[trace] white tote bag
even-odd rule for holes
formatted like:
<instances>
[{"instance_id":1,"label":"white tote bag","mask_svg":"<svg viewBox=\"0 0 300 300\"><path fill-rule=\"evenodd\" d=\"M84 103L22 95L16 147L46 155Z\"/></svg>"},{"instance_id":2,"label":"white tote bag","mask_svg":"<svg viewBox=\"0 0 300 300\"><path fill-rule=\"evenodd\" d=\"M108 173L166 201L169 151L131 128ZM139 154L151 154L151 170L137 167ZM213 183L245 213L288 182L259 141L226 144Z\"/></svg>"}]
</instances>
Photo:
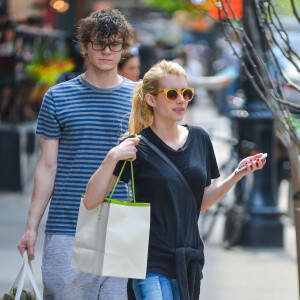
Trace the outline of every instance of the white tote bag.
<instances>
[{"instance_id":1,"label":"white tote bag","mask_svg":"<svg viewBox=\"0 0 300 300\"><path fill-rule=\"evenodd\" d=\"M132 163L131 161L132 186L134 202L130 202L128 197L128 201L115 200L111 199L126 163L126 160L109 199L106 198L104 202L92 210L87 210L83 202L84 195L81 200L74 244L72 258L71 267L81 271L98 275L116 277L144 279L146 275L150 224L150 204L135 202L134 183L133 176Z\"/></svg>"},{"instance_id":2,"label":"white tote bag","mask_svg":"<svg viewBox=\"0 0 300 300\"><path fill-rule=\"evenodd\" d=\"M37 284L33 276L31 265L31 261L28 260L27 250L26 250L23 255L23 263L19 272L15 280L11 286L8 293L12 293L15 288L17 289L15 297L15 300L20 300L24 286L26 277L28 277L30 285L30 289L31 295L35 297L38 300L42 300L42 297Z\"/></svg>"}]
</instances>

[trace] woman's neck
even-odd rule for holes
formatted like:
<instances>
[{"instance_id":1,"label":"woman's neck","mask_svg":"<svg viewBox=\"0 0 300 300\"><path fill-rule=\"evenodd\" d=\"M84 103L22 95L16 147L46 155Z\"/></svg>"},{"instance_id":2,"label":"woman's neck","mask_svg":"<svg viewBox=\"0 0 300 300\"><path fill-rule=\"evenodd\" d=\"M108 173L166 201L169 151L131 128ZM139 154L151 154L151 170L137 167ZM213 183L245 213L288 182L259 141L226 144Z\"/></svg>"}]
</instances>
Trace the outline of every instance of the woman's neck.
<instances>
[{"instance_id":1,"label":"woman's neck","mask_svg":"<svg viewBox=\"0 0 300 300\"><path fill-rule=\"evenodd\" d=\"M175 122L158 124L156 123L154 118L153 124L151 125L151 129L155 132L158 137L165 141L166 140L170 140L177 139L179 135L179 133L178 124Z\"/></svg>"},{"instance_id":2,"label":"woman's neck","mask_svg":"<svg viewBox=\"0 0 300 300\"><path fill-rule=\"evenodd\" d=\"M175 150L177 150L183 146L187 138L188 134L188 130L184 127L177 124L177 122L166 123L160 124L158 125L154 119L153 125L152 123L151 128L158 137L167 145Z\"/></svg>"}]
</instances>

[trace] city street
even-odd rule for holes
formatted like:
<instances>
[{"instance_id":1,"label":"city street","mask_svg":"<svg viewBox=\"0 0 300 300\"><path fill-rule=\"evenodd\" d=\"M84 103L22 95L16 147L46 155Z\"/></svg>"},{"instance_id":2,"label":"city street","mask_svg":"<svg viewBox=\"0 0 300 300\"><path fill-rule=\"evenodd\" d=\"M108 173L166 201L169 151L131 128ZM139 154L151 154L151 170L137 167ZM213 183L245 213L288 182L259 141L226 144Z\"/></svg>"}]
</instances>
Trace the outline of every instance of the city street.
<instances>
[{"instance_id":1,"label":"city street","mask_svg":"<svg viewBox=\"0 0 300 300\"><path fill-rule=\"evenodd\" d=\"M202 282L200 299L207 300L298 300L298 282L296 252L295 230L290 219L286 217L283 221L285 225L284 248L251 248L235 247L229 250L224 249L221 244L223 220L220 218L214 231L212 238L205 243L206 264L204 270L204 278ZM25 191L21 193L5 192L0 192L0 295L4 294L9 288L16 276L22 261L17 249L18 242L25 228L32 187L32 183L27 186ZM189 112L188 118L189 122L201 126L208 131L215 130L221 135L230 135L228 119L218 116L212 104L208 98L194 105L193 110ZM43 218L36 248L36 258L33 262L34 274L42 290L40 269L45 218ZM228 146L217 141L213 141L218 162L220 163L228 157ZM281 194L280 202L285 207L286 203L285 195Z\"/></svg>"}]
</instances>

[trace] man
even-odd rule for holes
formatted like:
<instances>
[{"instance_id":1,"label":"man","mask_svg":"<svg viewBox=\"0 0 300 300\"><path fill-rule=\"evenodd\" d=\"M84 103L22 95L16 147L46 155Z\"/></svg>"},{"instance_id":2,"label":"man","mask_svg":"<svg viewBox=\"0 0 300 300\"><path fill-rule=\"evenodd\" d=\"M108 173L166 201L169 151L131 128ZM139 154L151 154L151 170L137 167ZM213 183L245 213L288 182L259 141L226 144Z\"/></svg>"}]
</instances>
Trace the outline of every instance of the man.
<instances>
[{"instance_id":1,"label":"man","mask_svg":"<svg viewBox=\"0 0 300 300\"><path fill-rule=\"evenodd\" d=\"M82 45L82 53L87 61L87 72L71 80L61 83L50 88L45 95L38 119L36 134L40 135L41 149L41 156L35 174L32 198L28 216L27 226L18 246L22 255L28 249L29 259L34 259L34 247L36 242L39 224L49 201L51 199L45 231L45 235L42 268L44 291L44 300L57 299L82 299L120 300L126 295L126 279L116 278L107 278L81 272L71 269L70 265L81 195L85 192L86 185L89 179L99 166L109 150L116 145L118 139L126 129L124 125L128 123L128 118L131 108L130 99L135 83L124 78L117 74L117 67L122 55L132 43L132 29L122 14L116 10L105 9L93 13L88 17L79 21L77 30L78 38ZM127 191L124 185L119 187L118 192L114 195L120 199L127 199Z\"/></svg>"}]
</instances>

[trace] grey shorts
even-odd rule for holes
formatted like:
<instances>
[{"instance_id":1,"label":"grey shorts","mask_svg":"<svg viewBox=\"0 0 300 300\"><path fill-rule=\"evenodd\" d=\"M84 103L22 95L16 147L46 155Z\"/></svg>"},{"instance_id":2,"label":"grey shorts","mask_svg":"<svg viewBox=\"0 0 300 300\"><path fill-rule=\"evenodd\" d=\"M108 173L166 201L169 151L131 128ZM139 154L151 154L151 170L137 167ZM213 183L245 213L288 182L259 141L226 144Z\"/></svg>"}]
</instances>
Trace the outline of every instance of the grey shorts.
<instances>
[{"instance_id":1,"label":"grey shorts","mask_svg":"<svg viewBox=\"0 0 300 300\"><path fill-rule=\"evenodd\" d=\"M43 296L43 300L99 300L127 300L127 279L122 278L104 277L81 272L73 269L70 267L71 263L72 252L74 241L74 236L68 235L53 235L47 234L45 237L42 262L42 273L44 289Z\"/></svg>"}]
</instances>

